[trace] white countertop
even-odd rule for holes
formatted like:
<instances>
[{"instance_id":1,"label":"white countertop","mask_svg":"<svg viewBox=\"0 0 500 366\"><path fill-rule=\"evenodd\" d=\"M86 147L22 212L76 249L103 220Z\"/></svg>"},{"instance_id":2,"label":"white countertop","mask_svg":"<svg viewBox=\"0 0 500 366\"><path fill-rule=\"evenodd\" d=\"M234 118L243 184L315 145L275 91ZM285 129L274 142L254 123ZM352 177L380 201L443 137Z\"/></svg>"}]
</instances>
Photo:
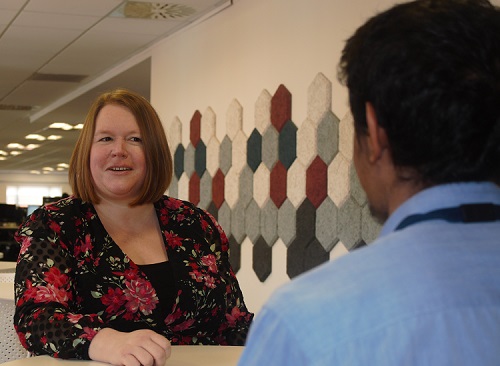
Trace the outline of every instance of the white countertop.
<instances>
[{"instance_id":1,"label":"white countertop","mask_svg":"<svg viewBox=\"0 0 500 366\"><path fill-rule=\"evenodd\" d=\"M171 356L167 361L165 366L236 366L239 358L243 350L244 346L172 346L172 351ZM7 366L97 366L108 365L103 363L92 361L66 360L56 359L49 356L37 356L4 363Z\"/></svg>"}]
</instances>

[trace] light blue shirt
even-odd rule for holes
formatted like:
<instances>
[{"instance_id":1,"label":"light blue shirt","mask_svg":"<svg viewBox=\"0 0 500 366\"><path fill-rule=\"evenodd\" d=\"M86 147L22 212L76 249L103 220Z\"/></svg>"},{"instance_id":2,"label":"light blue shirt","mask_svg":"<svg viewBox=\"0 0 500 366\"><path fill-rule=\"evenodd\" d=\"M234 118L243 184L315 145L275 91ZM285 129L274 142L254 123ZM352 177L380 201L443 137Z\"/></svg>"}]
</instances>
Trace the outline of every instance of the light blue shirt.
<instances>
[{"instance_id":1,"label":"light blue shirt","mask_svg":"<svg viewBox=\"0 0 500 366\"><path fill-rule=\"evenodd\" d=\"M489 183L461 183L434 187L418 193L398 208L385 223L377 240L368 246L350 253L300 276L276 291L258 314L251 328L246 347L239 362L239 366L362 365L440 365L500 365L500 221L475 223L452 223L441 220L426 221L395 231L396 226L407 216L466 203L500 203L500 187Z\"/></svg>"}]
</instances>

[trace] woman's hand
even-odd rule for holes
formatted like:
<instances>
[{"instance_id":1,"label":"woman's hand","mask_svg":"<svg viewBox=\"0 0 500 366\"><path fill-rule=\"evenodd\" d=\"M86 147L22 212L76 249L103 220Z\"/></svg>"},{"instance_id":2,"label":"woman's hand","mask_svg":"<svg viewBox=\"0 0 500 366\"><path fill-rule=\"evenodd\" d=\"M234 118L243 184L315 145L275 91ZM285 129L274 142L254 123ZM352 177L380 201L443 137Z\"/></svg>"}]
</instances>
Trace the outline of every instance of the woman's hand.
<instances>
[{"instance_id":1,"label":"woman's hand","mask_svg":"<svg viewBox=\"0 0 500 366\"><path fill-rule=\"evenodd\" d=\"M91 342L89 349L89 356L92 360L104 362L120 366L163 366L171 353L171 344L165 337L151 330L139 330L131 332L122 332L109 328L105 328L100 330Z\"/></svg>"}]
</instances>

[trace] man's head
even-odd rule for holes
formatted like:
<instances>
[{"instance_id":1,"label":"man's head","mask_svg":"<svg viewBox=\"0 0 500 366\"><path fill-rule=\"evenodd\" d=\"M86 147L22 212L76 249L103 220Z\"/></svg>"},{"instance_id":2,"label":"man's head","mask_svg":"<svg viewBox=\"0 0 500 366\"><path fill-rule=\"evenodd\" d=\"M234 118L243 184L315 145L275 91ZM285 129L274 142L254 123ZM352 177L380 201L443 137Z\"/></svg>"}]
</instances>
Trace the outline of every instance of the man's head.
<instances>
[{"instance_id":1,"label":"man's head","mask_svg":"<svg viewBox=\"0 0 500 366\"><path fill-rule=\"evenodd\" d=\"M424 186L453 182L486 180L500 182L500 11L485 0L418 0L408 3L400 4L370 19L347 41L339 66L339 77L348 86L350 103L354 119L357 139L368 134L367 121L367 104L371 105L378 124L386 135L390 153L394 166L402 172L401 179L413 180Z\"/></svg>"}]
</instances>

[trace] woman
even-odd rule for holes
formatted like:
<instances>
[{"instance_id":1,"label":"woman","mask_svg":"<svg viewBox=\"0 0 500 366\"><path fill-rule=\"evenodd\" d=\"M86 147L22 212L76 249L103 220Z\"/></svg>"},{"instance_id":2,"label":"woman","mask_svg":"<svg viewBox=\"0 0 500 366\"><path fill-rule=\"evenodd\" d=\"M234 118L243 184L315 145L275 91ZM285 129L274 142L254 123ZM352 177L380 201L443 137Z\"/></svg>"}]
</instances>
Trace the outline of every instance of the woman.
<instances>
[{"instance_id":1,"label":"woman","mask_svg":"<svg viewBox=\"0 0 500 366\"><path fill-rule=\"evenodd\" d=\"M210 214L190 203L163 195L171 180L173 162L160 118L146 99L130 91L119 89L100 96L91 107L70 161L69 178L74 195L36 210L17 232L16 239L21 245L15 283L16 307L14 323L23 345L34 354L48 354L55 357L89 359L122 365L163 365L170 353L170 344L243 345L253 315L246 308L240 288L228 260L228 241L222 229Z\"/></svg>"}]
</instances>

